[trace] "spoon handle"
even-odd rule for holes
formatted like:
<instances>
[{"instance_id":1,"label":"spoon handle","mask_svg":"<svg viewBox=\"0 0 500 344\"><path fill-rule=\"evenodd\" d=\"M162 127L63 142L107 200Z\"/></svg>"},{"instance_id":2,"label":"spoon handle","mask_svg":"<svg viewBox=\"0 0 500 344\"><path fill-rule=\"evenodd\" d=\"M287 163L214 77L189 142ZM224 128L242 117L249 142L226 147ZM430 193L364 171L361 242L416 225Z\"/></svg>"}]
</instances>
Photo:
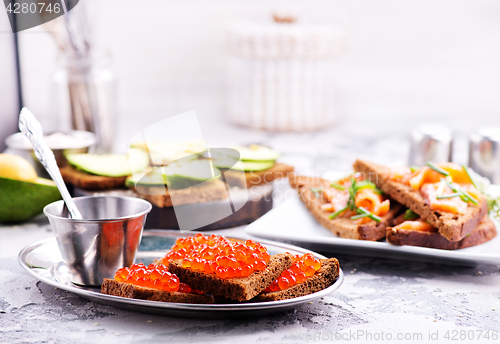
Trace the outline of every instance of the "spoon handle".
<instances>
[{"instance_id":1,"label":"spoon handle","mask_svg":"<svg viewBox=\"0 0 500 344\"><path fill-rule=\"evenodd\" d=\"M82 216L69 193L63 180L56 162L55 157L51 149L47 145L43 139L43 133L41 125L32 113L25 107L21 110L19 121L19 130L24 133L32 143L35 155L56 184L65 202L72 219L82 219Z\"/></svg>"}]
</instances>

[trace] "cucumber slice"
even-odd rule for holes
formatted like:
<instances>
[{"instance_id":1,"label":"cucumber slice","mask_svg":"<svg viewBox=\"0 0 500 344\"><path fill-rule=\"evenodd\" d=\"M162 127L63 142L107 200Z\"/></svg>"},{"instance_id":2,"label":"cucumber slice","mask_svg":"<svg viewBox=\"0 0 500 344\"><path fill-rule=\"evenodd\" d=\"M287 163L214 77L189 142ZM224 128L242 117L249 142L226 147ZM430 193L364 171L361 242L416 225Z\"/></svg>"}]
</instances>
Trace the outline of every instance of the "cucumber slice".
<instances>
[{"instance_id":1,"label":"cucumber slice","mask_svg":"<svg viewBox=\"0 0 500 344\"><path fill-rule=\"evenodd\" d=\"M248 147L238 146L232 147L240 153L240 159L244 161L274 161L279 157L279 153L267 147L262 146L253 144Z\"/></svg>"},{"instance_id":2,"label":"cucumber slice","mask_svg":"<svg viewBox=\"0 0 500 344\"><path fill-rule=\"evenodd\" d=\"M209 160L195 160L193 161L184 161L172 163L166 166L163 170L168 185L173 188L186 188L210 180L220 178L221 173L219 169L215 167L212 167Z\"/></svg>"},{"instance_id":3,"label":"cucumber slice","mask_svg":"<svg viewBox=\"0 0 500 344\"><path fill-rule=\"evenodd\" d=\"M166 185L174 189L180 189L189 187L210 180L220 178L221 173L219 169L211 166L209 160L197 160L193 161L184 161L171 163L164 167L159 167L143 176L140 176L137 180L132 177L127 178L125 185L129 187L148 186L161 186Z\"/></svg>"},{"instance_id":4,"label":"cucumber slice","mask_svg":"<svg viewBox=\"0 0 500 344\"><path fill-rule=\"evenodd\" d=\"M215 167L225 169L233 169L237 170L242 171L244 170L243 163L242 161L235 159L231 157L219 157L221 158L212 159L212 162Z\"/></svg>"},{"instance_id":5,"label":"cucumber slice","mask_svg":"<svg viewBox=\"0 0 500 344\"><path fill-rule=\"evenodd\" d=\"M249 172L252 171L262 171L271 168L275 163L274 159L264 160L259 159L253 160L244 159L244 153L239 152L239 149L247 150L252 152L252 154L247 154L246 157L256 156L256 152L259 150L266 153L260 156L261 157L269 156L270 157L277 157L277 153L265 147L253 145L251 149L244 147L238 147L231 149L210 149L210 155L206 155L206 157L210 156L215 166L219 168L230 169ZM273 152L271 156L270 152ZM261 148L254 148L259 147Z\"/></svg>"},{"instance_id":6,"label":"cucumber slice","mask_svg":"<svg viewBox=\"0 0 500 344\"><path fill-rule=\"evenodd\" d=\"M165 179L163 175L161 174L156 173L152 172L150 172L145 175L136 177L132 176L128 176L126 179L125 184L126 187L133 188L137 185L152 186L161 186L165 185Z\"/></svg>"},{"instance_id":7,"label":"cucumber slice","mask_svg":"<svg viewBox=\"0 0 500 344\"><path fill-rule=\"evenodd\" d=\"M254 171L260 171L268 169L274 166L275 162L276 161L241 161L230 167L226 165L225 167L223 162L220 166L218 161L214 161L214 165L220 168L230 168L234 170L249 172Z\"/></svg>"},{"instance_id":8,"label":"cucumber slice","mask_svg":"<svg viewBox=\"0 0 500 344\"><path fill-rule=\"evenodd\" d=\"M81 170L92 174L113 177L117 177L126 176L143 170L150 164L146 153L138 149L130 149L128 155L124 154L106 154L102 155L85 153L81 154L67 154L66 157L69 163ZM133 167L131 170L131 164Z\"/></svg>"}]
</instances>

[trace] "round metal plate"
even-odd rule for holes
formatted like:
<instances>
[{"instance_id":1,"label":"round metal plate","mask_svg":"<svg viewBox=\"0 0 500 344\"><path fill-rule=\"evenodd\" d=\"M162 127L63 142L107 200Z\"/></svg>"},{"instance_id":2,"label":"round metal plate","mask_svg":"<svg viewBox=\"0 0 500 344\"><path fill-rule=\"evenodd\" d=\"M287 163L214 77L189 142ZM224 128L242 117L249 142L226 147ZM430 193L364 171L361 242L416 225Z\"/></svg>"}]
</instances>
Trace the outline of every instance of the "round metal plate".
<instances>
[{"instance_id":1,"label":"round metal plate","mask_svg":"<svg viewBox=\"0 0 500 344\"><path fill-rule=\"evenodd\" d=\"M95 302L115 307L141 312L174 316L202 318L217 318L263 316L295 308L299 305L316 300L333 292L339 288L343 281L343 273L340 269L340 275L333 285L321 291L308 295L287 300L264 302L248 302L232 304L189 304L161 302L126 298L102 294L98 288L91 288L78 286L72 283L69 279L67 268L62 261L55 238L49 238L32 244L24 248L20 253L18 258L21 265L30 275L47 284L68 291ZM136 258L136 262L142 262L147 265L156 259L165 255L177 238L192 235L192 233L181 233L177 231L145 231ZM302 254L310 252L319 259L325 259L322 255L295 246L264 240L258 241L267 247L270 254L289 252L293 254Z\"/></svg>"}]
</instances>

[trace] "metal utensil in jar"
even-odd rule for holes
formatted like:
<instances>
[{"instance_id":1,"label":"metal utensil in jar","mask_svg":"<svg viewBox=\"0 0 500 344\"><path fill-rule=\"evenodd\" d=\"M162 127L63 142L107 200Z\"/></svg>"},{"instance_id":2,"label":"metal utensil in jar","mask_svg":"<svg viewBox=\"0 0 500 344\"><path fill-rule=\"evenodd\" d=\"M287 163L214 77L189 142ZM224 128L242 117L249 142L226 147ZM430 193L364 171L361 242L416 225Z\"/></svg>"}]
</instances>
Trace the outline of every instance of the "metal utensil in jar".
<instances>
[{"instance_id":1,"label":"metal utensil in jar","mask_svg":"<svg viewBox=\"0 0 500 344\"><path fill-rule=\"evenodd\" d=\"M29 139L32 144L35 155L46 170L57 186L70 213L72 218L80 219L83 217L74 203L70 194L62 177L53 152L46 144L43 138L43 132L41 124L29 110L24 107L21 111L19 118L19 130Z\"/></svg>"}]
</instances>

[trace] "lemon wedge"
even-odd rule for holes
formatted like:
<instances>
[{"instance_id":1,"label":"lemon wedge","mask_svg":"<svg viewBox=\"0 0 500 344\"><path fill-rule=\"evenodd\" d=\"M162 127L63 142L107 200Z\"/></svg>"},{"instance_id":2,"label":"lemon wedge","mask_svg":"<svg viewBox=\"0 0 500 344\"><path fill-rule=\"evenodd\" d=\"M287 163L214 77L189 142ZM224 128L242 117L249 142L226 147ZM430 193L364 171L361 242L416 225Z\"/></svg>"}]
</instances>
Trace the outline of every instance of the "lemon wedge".
<instances>
[{"instance_id":1,"label":"lemon wedge","mask_svg":"<svg viewBox=\"0 0 500 344\"><path fill-rule=\"evenodd\" d=\"M0 154L0 177L23 181L33 182L37 180L38 177L34 168L27 160L21 157L15 155L5 154Z\"/></svg>"}]
</instances>

